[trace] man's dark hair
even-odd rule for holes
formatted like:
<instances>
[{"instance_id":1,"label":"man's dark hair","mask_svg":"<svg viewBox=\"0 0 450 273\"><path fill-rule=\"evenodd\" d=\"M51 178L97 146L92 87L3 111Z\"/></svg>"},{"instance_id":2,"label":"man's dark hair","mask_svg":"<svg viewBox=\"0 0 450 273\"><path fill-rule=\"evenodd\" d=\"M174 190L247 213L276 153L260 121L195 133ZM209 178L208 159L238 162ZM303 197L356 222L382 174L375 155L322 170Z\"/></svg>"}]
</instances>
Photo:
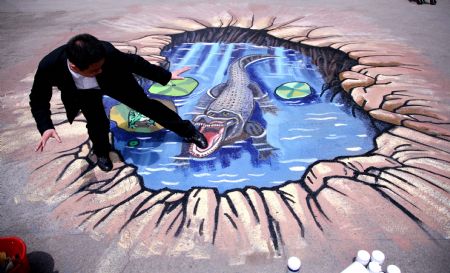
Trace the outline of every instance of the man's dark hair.
<instances>
[{"instance_id":1,"label":"man's dark hair","mask_svg":"<svg viewBox=\"0 0 450 273\"><path fill-rule=\"evenodd\" d=\"M67 44L66 49L67 56L70 62L75 65L78 69L83 70L87 69L90 65L95 63L101 60L105 57L105 50L101 42L95 37L89 34L79 34L70 39Z\"/></svg>"}]
</instances>

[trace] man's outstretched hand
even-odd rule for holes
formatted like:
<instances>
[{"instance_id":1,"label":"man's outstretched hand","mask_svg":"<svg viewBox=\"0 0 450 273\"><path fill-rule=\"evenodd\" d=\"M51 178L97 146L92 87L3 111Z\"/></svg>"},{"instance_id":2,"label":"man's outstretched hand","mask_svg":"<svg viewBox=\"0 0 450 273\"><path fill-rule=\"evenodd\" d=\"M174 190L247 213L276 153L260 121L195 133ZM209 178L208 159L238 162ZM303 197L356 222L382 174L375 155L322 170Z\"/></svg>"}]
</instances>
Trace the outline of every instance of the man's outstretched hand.
<instances>
[{"instance_id":1,"label":"man's outstretched hand","mask_svg":"<svg viewBox=\"0 0 450 273\"><path fill-rule=\"evenodd\" d=\"M179 75L189 70L191 68L189 67L183 67L183 68L173 71L172 74L171 80L182 80L185 78Z\"/></svg>"},{"instance_id":2,"label":"man's outstretched hand","mask_svg":"<svg viewBox=\"0 0 450 273\"><path fill-rule=\"evenodd\" d=\"M62 142L60 138L55 129L47 129L43 134L40 141L35 150L37 152L42 152L49 138L54 138L60 143Z\"/></svg>"}]
</instances>

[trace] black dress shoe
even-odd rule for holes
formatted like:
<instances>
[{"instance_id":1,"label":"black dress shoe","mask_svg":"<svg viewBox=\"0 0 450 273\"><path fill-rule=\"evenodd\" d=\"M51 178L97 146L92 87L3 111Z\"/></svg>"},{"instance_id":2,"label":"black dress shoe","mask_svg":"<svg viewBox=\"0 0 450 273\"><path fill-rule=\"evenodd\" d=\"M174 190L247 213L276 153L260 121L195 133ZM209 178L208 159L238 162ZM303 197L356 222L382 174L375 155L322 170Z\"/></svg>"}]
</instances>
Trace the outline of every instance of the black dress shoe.
<instances>
[{"instance_id":1,"label":"black dress shoe","mask_svg":"<svg viewBox=\"0 0 450 273\"><path fill-rule=\"evenodd\" d=\"M206 149L208 147L208 143L207 140L204 135L197 130L196 130L194 134L190 137L186 137L185 140L186 142L193 143L198 147L202 149Z\"/></svg>"},{"instance_id":2,"label":"black dress shoe","mask_svg":"<svg viewBox=\"0 0 450 273\"><path fill-rule=\"evenodd\" d=\"M110 156L98 156L97 163L98 166L102 171L107 172L113 169L113 164L109 157Z\"/></svg>"}]
</instances>

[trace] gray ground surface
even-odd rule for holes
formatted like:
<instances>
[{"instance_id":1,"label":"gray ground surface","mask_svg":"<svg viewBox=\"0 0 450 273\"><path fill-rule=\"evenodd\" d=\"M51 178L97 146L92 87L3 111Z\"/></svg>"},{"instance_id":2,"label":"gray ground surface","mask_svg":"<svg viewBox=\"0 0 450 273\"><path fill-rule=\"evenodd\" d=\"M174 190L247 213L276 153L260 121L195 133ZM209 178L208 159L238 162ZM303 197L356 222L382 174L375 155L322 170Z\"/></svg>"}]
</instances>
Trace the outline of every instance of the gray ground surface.
<instances>
[{"instance_id":1,"label":"gray ground surface","mask_svg":"<svg viewBox=\"0 0 450 273\"><path fill-rule=\"evenodd\" d=\"M130 263L126 252L116 248L115 238L102 238L94 239L78 230L71 230L43 220L52 208L43 203L16 202L24 183L28 180L30 162L36 155L30 150L30 146L24 147L24 154L28 154L28 160L8 158L4 156L7 144L0 139L0 236L15 235L22 237L27 242L30 261L35 265L35 272L243 272L284 272L285 261L280 259L270 263L263 260L256 260L243 266L231 268L219 258L206 261L198 261L182 258L158 257L138 260ZM108 1L104 0L94 1L28 0L24 1L2 0L0 4L0 113L1 119L0 130L6 130L10 121L10 113L5 111L5 103L11 101L9 97L22 102L26 99L28 90L24 90L22 94L11 92L16 90L18 82L35 69L39 59L56 46L67 41L72 35L81 32L87 32L92 28L101 29L98 22L103 19L110 19L122 15L130 7L142 5L154 5L156 10L161 1ZM359 12L370 22L389 31L392 35L410 44L428 58L432 64L446 76L450 77L450 54L447 47L450 42L450 1L444 0L439 1L437 6L424 5L419 6L406 0L389 1L385 0L364 0L342 1L335 0L297 1L272 1L260 0L253 3L291 6L301 11L301 6L317 6L327 10L351 10ZM417 256L412 257L397 253L395 258L403 264L418 263L422 260L439 265L441 273L449 272L450 245L447 239L435 243L442 249L441 253L423 253L420 249L416 249ZM182 6L189 5L190 1L169 1L163 5ZM305 272L319 272L320 265L305 265ZM121 34L105 30L105 37L118 38ZM333 253L328 257L324 257L324 263L333 263ZM411 270L406 273L424 272ZM101 33L96 31L96 35L101 37ZM341 268L336 268L335 272L340 272Z\"/></svg>"}]
</instances>

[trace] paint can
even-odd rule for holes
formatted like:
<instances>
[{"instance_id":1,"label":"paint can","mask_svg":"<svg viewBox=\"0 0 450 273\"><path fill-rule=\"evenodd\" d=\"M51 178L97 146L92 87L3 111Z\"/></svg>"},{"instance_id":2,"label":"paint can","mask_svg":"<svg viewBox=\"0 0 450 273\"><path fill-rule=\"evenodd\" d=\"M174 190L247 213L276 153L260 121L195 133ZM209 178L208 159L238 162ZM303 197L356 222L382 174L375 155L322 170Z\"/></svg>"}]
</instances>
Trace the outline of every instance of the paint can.
<instances>
[{"instance_id":1,"label":"paint can","mask_svg":"<svg viewBox=\"0 0 450 273\"><path fill-rule=\"evenodd\" d=\"M365 266L360 263L355 261L349 266L339 273L369 273L369 272L365 267Z\"/></svg>"},{"instance_id":2,"label":"paint can","mask_svg":"<svg viewBox=\"0 0 450 273\"><path fill-rule=\"evenodd\" d=\"M389 265L387 268L387 273L401 273L400 269L398 269L400 268L394 265Z\"/></svg>"},{"instance_id":3,"label":"paint can","mask_svg":"<svg viewBox=\"0 0 450 273\"><path fill-rule=\"evenodd\" d=\"M360 263L364 266L367 266L370 261L371 257L370 253L368 251L364 250L359 250L357 253L357 255L355 261Z\"/></svg>"},{"instance_id":4,"label":"paint can","mask_svg":"<svg viewBox=\"0 0 450 273\"><path fill-rule=\"evenodd\" d=\"M381 271L381 265L377 262L371 261L368 266L368 269L369 273L380 273Z\"/></svg>"},{"instance_id":5,"label":"paint can","mask_svg":"<svg viewBox=\"0 0 450 273\"><path fill-rule=\"evenodd\" d=\"M301 264L301 260L297 257L293 257L295 256L288 258L288 266L287 264L288 269L287 273L296 273L300 272Z\"/></svg>"},{"instance_id":6,"label":"paint can","mask_svg":"<svg viewBox=\"0 0 450 273\"><path fill-rule=\"evenodd\" d=\"M29 262L27 256L27 248L25 242L21 238L17 237L0 237L0 252L4 252L5 257L11 257L13 262L8 264L8 266L12 266L11 270L7 270L7 272L14 273L30 273L30 267ZM3 273L2 268L0 268L0 271Z\"/></svg>"},{"instance_id":7,"label":"paint can","mask_svg":"<svg viewBox=\"0 0 450 273\"><path fill-rule=\"evenodd\" d=\"M379 263L377 264L382 265L385 259L385 257L384 253L379 250L374 250L372 253L371 257L371 261L374 262Z\"/></svg>"}]
</instances>

